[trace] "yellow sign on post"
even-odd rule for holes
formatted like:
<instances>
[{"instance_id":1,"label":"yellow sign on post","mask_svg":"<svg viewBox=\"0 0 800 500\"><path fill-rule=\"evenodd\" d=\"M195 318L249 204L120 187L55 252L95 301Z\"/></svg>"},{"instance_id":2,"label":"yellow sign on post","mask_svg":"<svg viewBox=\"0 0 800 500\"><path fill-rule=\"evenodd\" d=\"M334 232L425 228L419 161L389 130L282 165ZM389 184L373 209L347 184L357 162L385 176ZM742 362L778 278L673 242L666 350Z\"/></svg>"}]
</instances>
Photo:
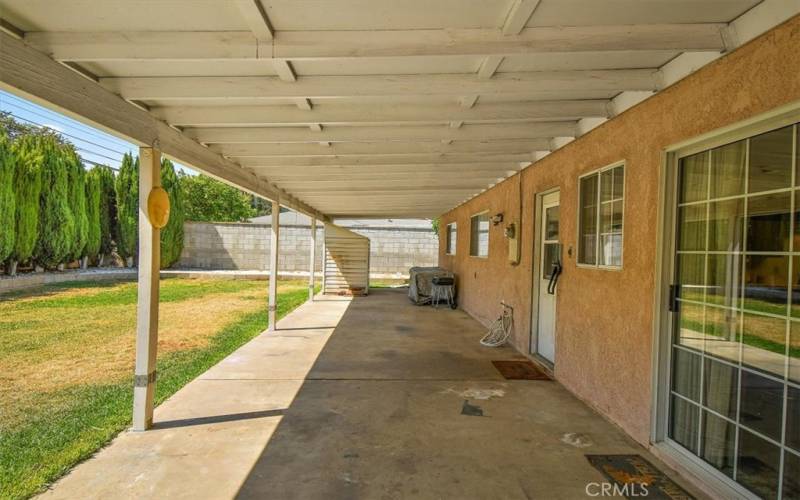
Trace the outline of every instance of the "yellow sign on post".
<instances>
[{"instance_id":1,"label":"yellow sign on post","mask_svg":"<svg viewBox=\"0 0 800 500\"><path fill-rule=\"evenodd\" d=\"M161 187L154 187L151 191L148 197L148 217L151 223L155 228L160 229L164 227L169 222L170 208L170 203L168 193Z\"/></svg>"}]
</instances>

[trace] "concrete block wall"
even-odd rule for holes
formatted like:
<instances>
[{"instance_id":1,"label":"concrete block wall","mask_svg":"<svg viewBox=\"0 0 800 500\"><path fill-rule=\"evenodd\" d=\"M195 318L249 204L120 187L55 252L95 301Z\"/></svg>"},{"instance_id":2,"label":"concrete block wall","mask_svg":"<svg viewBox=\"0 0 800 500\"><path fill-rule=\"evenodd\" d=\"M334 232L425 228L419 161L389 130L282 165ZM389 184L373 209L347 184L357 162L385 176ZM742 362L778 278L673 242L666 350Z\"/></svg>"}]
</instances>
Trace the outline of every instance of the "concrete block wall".
<instances>
[{"instance_id":1,"label":"concrete block wall","mask_svg":"<svg viewBox=\"0 0 800 500\"><path fill-rule=\"evenodd\" d=\"M184 249L177 267L183 268L225 270L268 270L271 225L267 224L237 223L210 223L188 222L184 226L185 232ZM387 227L342 226L371 239L370 274L374 277L407 277L409 268L413 266L436 266L438 252L438 238L429 228L395 226ZM310 225L281 225L279 262L280 272L307 274L309 266L310 236ZM316 259L316 268L321 270L324 230L318 226Z\"/></svg>"},{"instance_id":2,"label":"concrete block wall","mask_svg":"<svg viewBox=\"0 0 800 500\"><path fill-rule=\"evenodd\" d=\"M371 244L370 261L370 275L395 276L407 277L409 268L413 266L437 266L438 254L438 236L428 228L402 228L386 227L370 228L350 227L349 229L370 239Z\"/></svg>"}]
</instances>

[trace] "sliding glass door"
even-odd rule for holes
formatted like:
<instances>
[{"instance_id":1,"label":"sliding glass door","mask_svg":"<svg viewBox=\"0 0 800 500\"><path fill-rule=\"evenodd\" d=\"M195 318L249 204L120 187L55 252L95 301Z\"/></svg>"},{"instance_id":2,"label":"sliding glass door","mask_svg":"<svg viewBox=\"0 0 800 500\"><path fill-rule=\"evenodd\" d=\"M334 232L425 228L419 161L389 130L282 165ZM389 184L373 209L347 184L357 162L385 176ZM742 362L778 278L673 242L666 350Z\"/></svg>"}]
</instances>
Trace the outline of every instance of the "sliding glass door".
<instances>
[{"instance_id":1,"label":"sliding glass door","mask_svg":"<svg viewBox=\"0 0 800 500\"><path fill-rule=\"evenodd\" d=\"M672 335L667 437L758 496L765 498L800 498L800 180L798 156L798 124L678 158L677 204L672 307L675 327Z\"/></svg>"}]
</instances>

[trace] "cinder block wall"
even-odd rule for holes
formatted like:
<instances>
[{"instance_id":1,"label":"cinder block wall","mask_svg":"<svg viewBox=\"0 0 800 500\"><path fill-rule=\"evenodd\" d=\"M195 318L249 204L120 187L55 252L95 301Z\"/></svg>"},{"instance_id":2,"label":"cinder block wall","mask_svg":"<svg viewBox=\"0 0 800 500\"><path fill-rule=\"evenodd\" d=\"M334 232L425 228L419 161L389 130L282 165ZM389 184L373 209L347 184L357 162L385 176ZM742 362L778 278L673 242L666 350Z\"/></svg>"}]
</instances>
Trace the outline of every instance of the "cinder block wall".
<instances>
[{"instance_id":1,"label":"cinder block wall","mask_svg":"<svg viewBox=\"0 0 800 500\"><path fill-rule=\"evenodd\" d=\"M271 226L267 224L233 223L210 223L188 222L184 226L185 234L184 249L177 267L199 269L230 270L269 270L270 236ZM371 247L370 275L374 277L407 277L410 266L436 266L438 251L438 236L429 229L416 227L373 227L343 226L370 239ZM279 262L280 272L295 272L300 275L309 272L310 225L281 225ZM323 229L318 226L316 259L316 268L321 269L322 255Z\"/></svg>"}]
</instances>

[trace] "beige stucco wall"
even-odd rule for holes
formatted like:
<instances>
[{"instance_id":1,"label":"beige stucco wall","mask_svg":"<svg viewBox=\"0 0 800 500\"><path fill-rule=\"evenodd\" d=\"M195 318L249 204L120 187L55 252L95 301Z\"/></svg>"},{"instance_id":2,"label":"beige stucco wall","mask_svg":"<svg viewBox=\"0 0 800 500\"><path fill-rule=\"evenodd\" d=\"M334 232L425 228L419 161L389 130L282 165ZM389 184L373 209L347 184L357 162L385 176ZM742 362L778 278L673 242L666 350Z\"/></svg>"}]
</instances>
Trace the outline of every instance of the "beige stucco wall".
<instances>
[{"instance_id":1,"label":"beige stucco wall","mask_svg":"<svg viewBox=\"0 0 800 500\"><path fill-rule=\"evenodd\" d=\"M504 212L506 222L518 220L519 176L515 176L441 217L441 227L455 220L458 224L456 256L445 255L444 230L440 235L440 264L458 274L460 306L485 324L500 313L498 302L503 299L515 307L514 345L522 352L529 352L534 209L536 193L558 187L561 193L561 237L564 248L564 271L558 284L555 375L559 382L617 423L641 443L649 442L651 399L651 354L656 266L657 210L662 152L666 147L800 99L800 17L796 17L697 72L522 171L522 261L517 267L507 264L507 245L501 225L490 228L490 255L487 260L469 256L469 215L488 209L491 214ZM626 160L624 223L624 268L620 271L579 268L567 248L576 249L578 176L621 160Z\"/></svg>"}]
</instances>

